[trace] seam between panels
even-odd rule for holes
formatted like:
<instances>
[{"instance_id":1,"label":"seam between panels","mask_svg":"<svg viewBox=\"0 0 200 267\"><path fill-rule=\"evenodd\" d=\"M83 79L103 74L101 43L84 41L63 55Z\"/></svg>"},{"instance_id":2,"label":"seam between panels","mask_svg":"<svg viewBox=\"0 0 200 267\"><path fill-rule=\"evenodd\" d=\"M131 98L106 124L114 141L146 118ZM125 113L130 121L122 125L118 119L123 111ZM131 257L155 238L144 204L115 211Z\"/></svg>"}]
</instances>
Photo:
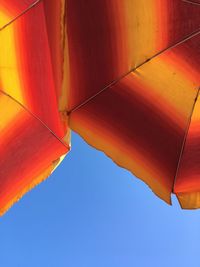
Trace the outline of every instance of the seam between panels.
<instances>
[{"instance_id":1,"label":"seam between panels","mask_svg":"<svg viewBox=\"0 0 200 267\"><path fill-rule=\"evenodd\" d=\"M7 23L1 27L0 26L0 31L1 31L14 22L19 18L25 14L33 8L38 4L44 0L37 0L31 4L24 10L18 15L11 20Z\"/></svg>"},{"instance_id":2,"label":"seam between panels","mask_svg":"<svg viewBox=\"0 0 200 267\"><path fill-rule=\"evenodd\" d=\"M66 145L62 140L62 139L59 138L45 123L37 116L33 113L27 108L17 100L10 95L6 93L2 90L0 88L0 93L1 93L6 96L13 100L16 103L22 107L27 113L33 117L39 122L54 136L65 148L70 149L70 146Z\"/></svg>"},{"instance_id":3,"label":"seam between panels","mask_svg":"<svg viewBox=\"0 0 200 267\"><path fill-rule=\"evenodd\" d=\"M75 107L68 111L66 109L66 113L68 116L73 112L85 105L89 102L91 101L106 90L107 89L115 84L124 78L132 72L135 72L136 70L144 65L153 59L159 56L165 52L170 50L182 44L196 36L200 34L200 28L197 29L190 34L189 34L182 39L168 47L158 52L146 60L139 64L135 67L131 69L127 72L123 74L122 75L111 82L98 92L79 104Z\"/></svg>"},{"instance_id":4,"label":"seam between panels","mask_svg":"<svg viewBox=\"0 0 200 267\"><path fill-rule=\"evenodd\" d=\"M174 189L175 185L179 170L181 162L182 157L185 147L186 142L188 135L189 130L191 123L192 117L196 103L199 96L200 90L200 86L197 91L196 97L195 97L191 112L191 113L189 117L187 125L185 131L185 133L182 144L179 157L178 159L177 166L175 173L175 175L172 188L172 193L174 193Z\"/></svg>"}]
</instances>

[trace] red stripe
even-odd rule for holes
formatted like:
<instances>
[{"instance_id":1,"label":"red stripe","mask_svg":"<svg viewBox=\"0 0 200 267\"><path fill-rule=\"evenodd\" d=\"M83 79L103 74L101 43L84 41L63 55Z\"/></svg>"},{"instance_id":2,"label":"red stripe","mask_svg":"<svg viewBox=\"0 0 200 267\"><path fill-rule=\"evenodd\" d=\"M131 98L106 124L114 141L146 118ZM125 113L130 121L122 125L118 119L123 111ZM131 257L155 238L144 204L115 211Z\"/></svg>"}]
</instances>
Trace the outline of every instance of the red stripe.
<instances>
[{"instance_id":1,"label":"red stripe","mask_svg":"<svg viewBox=\"0 0 200 267\"><path fill-rule=\"evenodd\" d=\"M119 76L118 72L116 76L116 68L112 68L116 61L116 45L114 22L115 18L112 14L112 3L106 0L98 1L89 0L86 5L85 0L76 1L70 0L67 1L66 12L67 35L68 39L71 82L71 86L69 104L69 109L80 103L87 98L91 96L115 78Z\"/></svg>"},{"instance_id":2,"label":"red stripe","mask_svg":"<svg viewBox=\"0 0 200 267\"><path fill-rule=\"evenodd\" d=\"M65 146L43 125L28 113L22 110L15 123L6 128L8 135L4 130L4 134L0 136L1 145L0 150L0 198L4 199L13 189L16 194L20 188L19 184L26 186L31 183L33 179L37 178L37 175L46 168L54 161L67 152L69 149ZM17 105L15 102L13 105Z\"/></svg>"},{"instance_id":3,"label":"red stripe","mask_svg":"<svg viewBox=\"0 0 200 267\"><path fill-rule=\"evenodd\" d=\"M106 143L106 135L112 136L113 140L117 140L120 142L116 145L120 148L124 146L131 152L132 148L139 151L152 165L155 169L159 169L168 180L166 182L172 185L176 170L178 160L184 136L184 130L174 123L164 114L154 108L151 104L144 101L141 97L131 90L131 87L127 87L123 82L119 82L118 84L110 88L91 101L86 105L71 113L71 121L76 120L76 115L80 114L82 122L81 124L84 124L84 118L87 122L85 125L85 131L94 129L96 130L100 128L98 135L100 136L104 135ZM139 87L133 91L141 90L145 90ZM148 91L151 88L144 88ZM162 176L160 179L164 179Z\"/></svg>"},{"instance_id":4,"label":"red stripe","mask_svg":"<svg viewBox=\"0 0 200 267\"><path fill-rule=\"evenodd\" d=\"M37 7L25 14L15 22L15 36L17 43L18 58L20 75L23 86L22 90L26 97L27 108L42 120L49 128L55 132L55 134L62 138L65 134L61 128L54 82L53 76L51 59L47 34L46 29L46 23L44 15L43 5L38 3Z\"/></svg>"}]
</instances>

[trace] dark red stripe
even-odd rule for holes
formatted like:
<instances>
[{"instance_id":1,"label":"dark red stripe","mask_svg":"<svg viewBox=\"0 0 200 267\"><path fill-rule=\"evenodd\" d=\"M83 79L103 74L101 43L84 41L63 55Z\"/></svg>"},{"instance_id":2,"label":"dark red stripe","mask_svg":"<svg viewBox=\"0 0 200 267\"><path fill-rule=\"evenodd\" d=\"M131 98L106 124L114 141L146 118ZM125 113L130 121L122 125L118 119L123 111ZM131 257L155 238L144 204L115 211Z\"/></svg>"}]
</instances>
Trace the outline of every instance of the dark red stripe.
<instances>
[{"instance_id":1,"label":"dark red stripe","mask_svg":"<svg viewBox=\"0 0 200 267\"><path fill-rule=\"evenodd\" d=\"M121 82L105 91L86 105L75 111L71 115L71 120L73 120L73 114L80 114L84 123L84 116L89 123L90 124L84 127L86 132L88 127L92 130L97 125L101 127L102 132L98 132L99 136L105 135L113 136L113 139L120 140L118 145L119 149L125 145L130 152L132 148L136 149L146 157L147 161L151 162L155 167L155 169L162 169L164 177L168 177L172 184L174 178L184 136L184 130L180 128L167 116L159 110L156 110L151 103L148 103L128 87ZM144 88L139 88L138 86L137 90L144 90Z\"/></svg>"},{"instance_id":2,"label":"dark red stripe","mask_svg":"<svg viewBox=\"0 0 200 267\"><path fill-rule=\"evenodd\" d=\"M15 36L17 45L18 57L20 76L23 85L22 90L26 97L27 107L29 109L37 116L52 130L61 138L64 134L61 128L58 110L57 100L53 76L52 66L47 34L46 27L46 23L44 15L44 11L42 2L15 22L16 32L15 30Z\"/></svg>"},{"instance_id":3,"label":"dark red stripe","mask_svg":"<svg viewBox=\"0 0 200 267\"><path fill-rule=\"evenodd\" d=\"M16 187L16 193L19 189L15 184L21 183L28 184L31 182L30 178L38 178L36 177L31 177L34 170L42 171L62 155L68 152L69 149L62 144L53 134L38 121L33 117L24 111L24 112L20 114L19 120L14 122L16 123L8 128L8 133L0 137L4 139L0 141L2 144L0 148L0 197L4 198L4 195L8 193L12 189Z\"/></svg>"},{"instance_id":4,"label":"dark red stripe","mask_svg":"<svg viewBox=\"0 0 200 267\"><path fill-rule=\"evenodd\" d=\"M111 6L112 6L111 2L107 0L98 1L90 0L89 1L81 0L77 1L69 0L66 7L66 15L67 33L69 49L69 56L71 81L69 109L73 109L72 108L97 92L114 79L118 77L121 73L117 73L116 62L117 51L116 50L116 30L114 25L116 18L112 14Z\"/></svg>"},{"instance_id":5,"label":"dark red stripe","mask_svg":"<svg viewBox=\"0 0 200 267\"><path fill-rule=\"evenodd\" d=\"M167 34L168 36L168 45L170 45L179 41L185 37L185 36L190 34L194 31L200 28L200 7L188 4L183 1L178 0L175 0L171 1L165 1L167 2L168 10L165 11L168 12L168 21L166 26L168 30Z\"/></svg>"}]
</instances>

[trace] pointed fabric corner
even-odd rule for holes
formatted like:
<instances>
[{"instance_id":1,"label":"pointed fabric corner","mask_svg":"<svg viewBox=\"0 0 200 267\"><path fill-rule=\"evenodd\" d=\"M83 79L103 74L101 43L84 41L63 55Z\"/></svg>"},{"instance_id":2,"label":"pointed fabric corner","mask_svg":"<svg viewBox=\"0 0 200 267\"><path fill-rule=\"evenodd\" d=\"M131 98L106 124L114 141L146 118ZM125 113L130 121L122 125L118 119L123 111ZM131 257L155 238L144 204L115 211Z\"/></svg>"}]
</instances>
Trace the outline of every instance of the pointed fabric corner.
<instances>
[{"instance_id":1,"label":"pointed fabric corner","mask_svg":"<svg viewBox=\"0 0 200 267\"><path fill-rule=\"evenodd\" d=\"M78 133L92 146L104 152L120 166L129 170L136 176L146 182L157 195L168 203L171 203L171 196L174 186L177 191L179 178L175 180L187 130L189 125L200 82L199 68L200 60L199 38L200 26L199 7L178 0L172 1L131 1L117 1L89 1L86 7L82 0L77 3L73 1L68 1L67 10L67 32L69 52L70 80L70 87L68 107L69 113L69 126ZM186 203L183 208L194 208L197 203L197 197L192 204ZM190 173L186 179L190 179Z\"/></svg>"},{"instance_id":2,"label":"pointed fabric corner","mask_svg":"<svg viewBox=\"0 0 200 267\"><path fill-rule=\"evenodd\" d=\"M0 104L2 108L0 112L0 214L4 212L26 192L48 177L70 149L70 128L77 132L91 145L104 152L120 166L129 170L136 176L146 182L157 195L168 203L171 203L171 192L176 194L183 208L199 208L198 137L199 98L196 102L200 81L199 69L200 61L200 7L188 1L172 0L126 0L88 0L86 5L84 0L61 0L57 1L41 0L36 1L32 0L2 0L0 4Z\"/></svg>"},{"instance_id":3,"label":"pointed fabric corner","mask_svg":"<svg viewBox=\"0 0 200 267\"><path fill-rule=\"evenodd\" d=\"M69 123L71 128L77 132L91 145L103 151L119 165L129 170L136 176L145 181L157 195L163 199L168 203L171 203L170 197L173 187L174 180L185 134L197 93L197 85L193 85L194 77L191 80L177 67L183 63L172 50L163 54L142 66L108 88L103 92L78 109L71 113Z\"/></svg>"},{"instance_id":4,"label":"pointed fabric corner","mask_svg":"<svg viewBox=\"0 0 200 267\"><path fill-rule=\"evenodd\" d=\"M190 208L200 208L200 178L199 180L200 174L200 100L198 95L191 118L186 137L183 149L175 182L174 191L177 196L180 203L181 207L189 209Z\"/></svg>"},{"instance_id":5,"label":"pointed fabric corner","mask_svg":"<svg viewBox=\"0 0 200 267\"><path fill-rule=\"evenodd\" d=\"M1 26L0 33L0 141L0 214L2 214L15 202L28 191L36 185L48 177L68 152L70 148L69 131L67 123L67 119L60 105L64 75L64 65L63 61L64 55L63 41L64 35L63 19L64 13L62 0L53 5L47 4L47 1L11 1L1 1L0 6L0 22ZM52 27L55 23L56 27Z\"/></svg>"},{"instance_id":6,"label":"pointed fabric corner","mask_svg":"<svg viewBox=\"0 0 200 267\"><path fill-rule=\"evenodd\" d=\"M69 147L61 140L57 137L39 120L18 103L8 96L1 92L0 95L0 105L4 107L1 111L0 122L0 171L0 214L2 214L25 193L49 176L59 162L61 157L69 151Z\"/></svg>"}]
</instances>

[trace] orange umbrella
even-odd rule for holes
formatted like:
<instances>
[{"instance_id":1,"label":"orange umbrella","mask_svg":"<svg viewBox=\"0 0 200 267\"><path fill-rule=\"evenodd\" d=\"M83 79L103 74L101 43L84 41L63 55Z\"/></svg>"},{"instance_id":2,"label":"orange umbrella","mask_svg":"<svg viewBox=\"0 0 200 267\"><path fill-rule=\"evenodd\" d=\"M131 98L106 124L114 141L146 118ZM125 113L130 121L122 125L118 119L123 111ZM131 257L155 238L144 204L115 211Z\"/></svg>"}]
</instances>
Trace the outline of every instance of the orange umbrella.
<instances>
[{"instance_id":1,"label":"orange umbrella","mask_svg":"<svg viewBox=\"0 0 200 267\"><path fill-rule=\"evenodd\" d=\"M77 132L91 145L103 151L119 165L129 170L135 175L147 183L156 194L168 203L171 203L171 192L176 194L183 208L200 208L200 143L199 139L200 107L199 93L200 79L199 69L200 59L200 1L162 0L87 0L54 0L0 0L0 100L1 108L0 128L0 212L4 213L12 204L27 191L50 175L70 148L69 128Z\"/></svg>"}]
</instances>

